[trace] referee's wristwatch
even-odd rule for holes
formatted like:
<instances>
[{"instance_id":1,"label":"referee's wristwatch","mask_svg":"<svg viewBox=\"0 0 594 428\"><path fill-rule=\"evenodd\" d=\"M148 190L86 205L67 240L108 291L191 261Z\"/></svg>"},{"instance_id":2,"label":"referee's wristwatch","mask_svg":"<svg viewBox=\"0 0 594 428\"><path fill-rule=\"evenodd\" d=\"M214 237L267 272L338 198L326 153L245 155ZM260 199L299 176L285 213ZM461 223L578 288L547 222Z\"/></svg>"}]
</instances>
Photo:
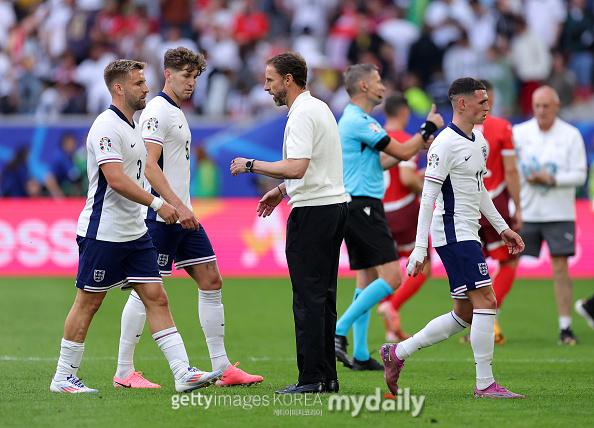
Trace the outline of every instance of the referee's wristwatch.
<instances>
[{"instance_id":1,"label":"referee's wristwatch","mask_svg":"<svg viewBox=\"0 0 594 428\"><path fill-rule=\"evenodd\" d=\"M247 161L245 166L248 173L249 173L253 172L251 170L254 164L255 160L256 159L251 159Z\"/></svg>"}]
</instances>

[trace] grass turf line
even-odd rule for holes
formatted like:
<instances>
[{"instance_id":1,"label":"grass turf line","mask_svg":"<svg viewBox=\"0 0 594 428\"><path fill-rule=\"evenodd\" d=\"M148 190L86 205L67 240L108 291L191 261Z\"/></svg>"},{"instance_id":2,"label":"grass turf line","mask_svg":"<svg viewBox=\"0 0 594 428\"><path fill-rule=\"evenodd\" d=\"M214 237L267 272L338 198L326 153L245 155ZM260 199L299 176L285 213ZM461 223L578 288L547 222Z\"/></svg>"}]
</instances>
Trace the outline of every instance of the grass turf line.
<instances>
[{"instance_id":1,"label":"grass turf line","mask_svg":"<svg viewBox=\"0 0 594 428\"><path fill-rule=\"evenodd\" d=\"M323 395L318 402L274 402L274 390L296 381L297 375L289 279L226 279L223 290L226 320L226 348L231 362L241 361L240 369L265 377L263 384L246 388L210 388L197 391L206 396L230 396L234 401L249 404L204 407L187 405L173 411L171 401L177 399L169 366L152 339L147 325L135 353L136 369L144 372L148 379L164 386L159 390L133 390L113 387L111 382L115 371L120 328L120 314L129 293L114 290L109 293L91 325L79 374L87 385L99 389L99 394L68 395L49 393L49 381L55 370L64 320L75 296L74 279L39 279L1 278L0 323L2 334L0 350L0 413L3 426L185 426L297 426L399 424L414 426L435 423L439 426L590 426L593 400L591 367L594 362L594 333L578 315L574 314L574 330L581 342L577 347L558 346L557 319L552 280L518 280L506 301L499 320L508 341L506 345L496 347L493 366L496 379L505 387L527 396L527 400L473 400L474 366L470 346L457 343L459 335L416 354L407 361L400 382L401 388L410 388L411 394L425 396L425 407L416 419L408 412L373 412L364 410L355 419L348 411L332 412L328 410L329 395ZM165 283L176 324L184 340L192 364L204 370L212 369L197 315L197 291L192 280L166 278ZM414 333L434 317L452 309L445 280L430 280L420 292L401 309L404 330ZM341 395L373 395L378 387L386 393L382 372L354 372L338 366ZM376 351L383 342L383 325L373 308L369 337L371 356L380 359ZM338 314L342 314L352 299L354 280L344 279L339 282ZM574 298L590 296L592 290L590 281L574 281ZM282 411L322 410L322 416L295 415L283 416Z\"/></svg>"}]
</instances>

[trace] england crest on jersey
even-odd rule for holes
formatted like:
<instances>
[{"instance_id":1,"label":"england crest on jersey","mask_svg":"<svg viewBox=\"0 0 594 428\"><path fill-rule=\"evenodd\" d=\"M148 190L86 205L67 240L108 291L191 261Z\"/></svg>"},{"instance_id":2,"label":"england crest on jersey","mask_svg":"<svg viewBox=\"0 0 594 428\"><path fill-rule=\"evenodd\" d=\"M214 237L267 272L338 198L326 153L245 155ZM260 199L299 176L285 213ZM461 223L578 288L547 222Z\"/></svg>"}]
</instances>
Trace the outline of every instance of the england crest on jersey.
<instances>
[{"instance_id":1,"label":"england crest on jersey","mask_svg":"<svg viewBox=\"0 0 594 428\"><path fill-rule=\"evenodd\" d=\"M487 162L488 154L487 150L487 146L486 145L482 147L482 152L484 159L485 163Z\"/></svg>"},{"instance_id":2,"label":"england crest on jersey","mask_svg":"<svg viewBox=\"0 0 594 428\"><path fill-rule=\"evenodd\" d=\"M479 263L478 265L480 274L484 276L488 275L488 268L487 263Z\"/></svg>"},{"instance_id":3,"label":"england crest on jersey","mask_svg":"<svg viewBox=\"0 0 594 428\"><path fill-rule=\"evenodd\" d=\"M102 282L105 276L105 270L94 270L94 278L95 282Z\"/></svg>"},{"instance_id":4,"label":"england crest on jersey","mask_svg":"<svg viewBox=\"0 0 594 428\"><path fill-rule=\"evenodd\" d=\"M158 259L157 261L159 266L165 266L168 262L168 254L160 254L158 255Z\"/></svg>"}]
</instances>

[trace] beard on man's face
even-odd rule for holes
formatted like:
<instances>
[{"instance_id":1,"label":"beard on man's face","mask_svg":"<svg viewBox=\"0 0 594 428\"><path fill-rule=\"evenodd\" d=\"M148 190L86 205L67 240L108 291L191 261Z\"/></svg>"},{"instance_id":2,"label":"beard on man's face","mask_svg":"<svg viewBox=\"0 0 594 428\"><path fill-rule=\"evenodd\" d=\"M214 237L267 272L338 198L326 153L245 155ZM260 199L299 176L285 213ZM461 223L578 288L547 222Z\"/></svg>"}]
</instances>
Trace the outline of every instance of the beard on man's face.
<instances>
[{"instance_id":1,"label":"beard on man's face","mask_svg":"<svg viewBox=\"0 0 594 428\"><path fill-rule=\"evenodd\" d=\"M286 105L286 101L287 93L286 89L283 89L278 92L279 93L273 94L273 98L277 106L282 106Z\"/></svg>"}]
</instances>

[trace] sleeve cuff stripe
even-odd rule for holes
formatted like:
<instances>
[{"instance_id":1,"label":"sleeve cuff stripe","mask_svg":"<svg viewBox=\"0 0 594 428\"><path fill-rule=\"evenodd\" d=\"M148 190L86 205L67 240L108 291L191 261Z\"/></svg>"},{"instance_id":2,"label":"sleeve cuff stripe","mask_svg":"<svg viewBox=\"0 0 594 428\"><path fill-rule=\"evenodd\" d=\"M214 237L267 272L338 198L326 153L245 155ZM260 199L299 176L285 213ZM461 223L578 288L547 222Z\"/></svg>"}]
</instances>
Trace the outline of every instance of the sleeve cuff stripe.
<instances>
[{"instance_id":1,"label":"sleeve cuff stripe","mask_svg":"<svg viewBox=\"0 0 594 428\"><path fill-rule=\"evenodd\" d=\"M104 163L115 162L123 162L121 158L106 158L97 161L97 164L100 165Z\"/></svg>"},{"instance_id":2,"label":"sleeve cuff stripe","mask_svg":"<svg viewBox=\"0 0 594 428\"><path fill-rule=\"evenodd\" d=\"M445 181L438 178L425 175L425 178L439 183L443 183Z\"/></svg>"}]
</instances>

